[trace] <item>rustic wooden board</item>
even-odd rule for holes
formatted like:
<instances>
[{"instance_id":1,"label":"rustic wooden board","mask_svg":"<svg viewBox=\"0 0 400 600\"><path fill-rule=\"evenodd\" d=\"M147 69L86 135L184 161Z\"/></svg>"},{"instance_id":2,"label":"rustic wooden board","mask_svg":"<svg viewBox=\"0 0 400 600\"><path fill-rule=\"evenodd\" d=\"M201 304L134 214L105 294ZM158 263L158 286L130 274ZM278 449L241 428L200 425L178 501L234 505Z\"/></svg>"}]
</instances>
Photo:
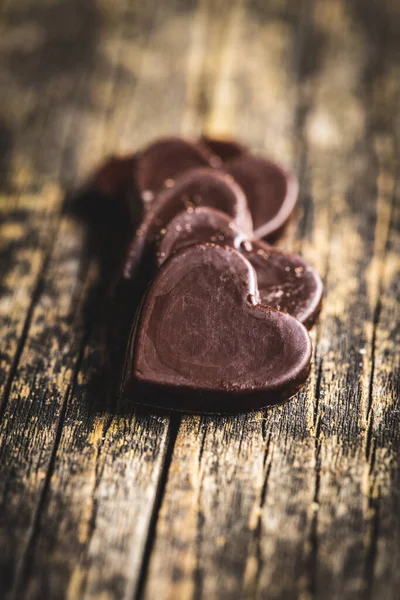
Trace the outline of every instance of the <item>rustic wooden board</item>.
<instances>
[{"instance_id":1,"label":"rustic wooden board","mask_svg":"<svg viewBox=\"0 0 400 600\"><path fill-rule=\"evenodd\" d=\"M294 3L287 0L172 0L167 3L94 0L84 3L21 0L4 4L0 17L5 28L0 45L6 68L0 73L1 255L0 315L2 331L0 391L0 598L148 598L395 599L400 582L397 564L400 558L399 395L399 296L400 210L399 193L400 10L396 0L304 0ZM171 132L193 135L201 131L241 136L254 148L284 161L298 172L301 185L300 209L280 244L300 252L319 269L326 287L325 308L313 333L314 369L305 390L285 406L237 417L204 417L155 414L119 402L118 385L128 327L138 298L123 288L112 305L105 295L101 273L89 254L85 230L62 211L64 192L80 184L106 153L130 151L153 137ZM106 316L115 321L112 336L106 335Z\"/></svg>"}]
</instances>

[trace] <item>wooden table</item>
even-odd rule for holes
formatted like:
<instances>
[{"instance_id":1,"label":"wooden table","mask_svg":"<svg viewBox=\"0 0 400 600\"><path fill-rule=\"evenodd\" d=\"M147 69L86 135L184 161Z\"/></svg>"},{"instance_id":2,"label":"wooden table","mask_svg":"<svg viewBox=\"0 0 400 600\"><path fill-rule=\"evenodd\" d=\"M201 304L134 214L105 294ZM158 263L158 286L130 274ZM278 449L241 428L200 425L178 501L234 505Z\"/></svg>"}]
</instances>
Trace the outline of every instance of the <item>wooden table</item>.
<instances>
[{"instance_id":1,"label":"wooden table","mask_svg":"<svg viewBox=\"0 0 400 600\"><path fill-rule=\"evenodd\" d=\"M6 63L0 74L1 252L0 597L10 599L188 599L230 598L392 600L400 595L399 257L400 3L396 0L169 0L161 3L155 0L10 0L3 4L0 48ZM324 310L313 332L314 364L309 383L299 395L284 406L249 415L231 417L155 414L118 402L119 374L127 334L116 325L115 347L104 349L104 296L95 262L85 252L85 230L62 210L65 192L77 187L107 153L132 151L156 136L169 133L196 135L200 132L238 135L256 150L282 160L298 173L301 189L298 213L280 245L302 253L322 274L326 292Z\"/></svg>"}]
</instances>

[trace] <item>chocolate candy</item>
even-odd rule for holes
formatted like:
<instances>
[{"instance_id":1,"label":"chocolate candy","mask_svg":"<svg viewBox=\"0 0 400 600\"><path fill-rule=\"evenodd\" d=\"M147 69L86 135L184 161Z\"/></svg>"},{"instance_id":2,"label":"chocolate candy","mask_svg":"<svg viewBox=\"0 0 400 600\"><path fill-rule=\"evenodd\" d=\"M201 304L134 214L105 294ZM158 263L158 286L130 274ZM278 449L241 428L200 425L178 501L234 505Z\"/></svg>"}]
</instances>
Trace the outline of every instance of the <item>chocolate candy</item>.
<instances>
[{"instance_id":1,"label":"chocolate candy","mask_svg":"<svg viewBox=\"0 0 400 600\"><path fill-rule=\"evenodd\" d=\"M221 159L222 163L228 161L248 151L245 146L233 139L223 139L213 138L203 135L200 139L198 145L205 148L213 154Z\"/></svg>"},{"instance_id":2,"label":"chocolate candy","mask_svg":"<svg viewBox=\"0 0 400 600\"><path fill-rule=\"evenodd\" d=\"M208 167L213 167L213 157L208 150L200 146L178 137L171 137L158 140L149 146L137 155L137 159L135 173L135 182L137 189L142 195L145 202L153 199L154 194L160 190L172 180L185 171L192 168L207 166ZM220 166L220 162L218 159L215 166Z\"/></svg>"},{"instance_id":3,"label":"chocolate candy","mask_svg":"<svg viewBox=\"0 0 400 600\"><path fill-rule=\"evenodd\" d=\"M212 167L221 165L221 160L205 145L193 143L178 137L161 138L140 152L124 157L111 156L94 174L92 185L98 192L108 195L116 196L129 185L133 186L134 196L141 196L145 203L150 201L154 198L154 194L163 188L169 181L188 169L203 166Z\"/></svg>"},{"instance_id":4,"label":"chocolate candy","mask_svg":"<svg viewBox=\"0 0 400 600\"><path fill-rule=\"evenodd\" d=\"M157 255L157 263L159 267L174 252L185 247L199 243L212 242L239 248L244 237L241 231L233 219L224 213L212 208L202 206L189 210L183 211L168 223L159 244Z\"/></svg>"},{"instance_id":5,"label":"chocolate candy","mask_svg":"<svg viewBox=\"0 0 400 600\"><path fill-rule=\"evenodd\" d=\"M142 199L144 206L150 206L156 194L188 169L205 166L225 171L232 176L245 193L252 217L254 229L253 239L267 238L272 241L278 236L292 213L297 200L298 187L296 178L277 163L270 160L252 155L245 146L234 140L223 140L203 136L196 143L176 137L160 139L137 154L119 158L113 157L101 167L94 177L94 187L100 192L110 196L117 196L130 185L132 198L130 204L134 206L134 215L138 213L137 203L138 197Z\"/></svg>"},{"instance_id":6,"label":"chocolate candy","mask_svg":"<svg viewBox=\"0 0 400 600\"><path fill-rule=\"evenodd\" d=\"M142 259L147 256L132 288L139 297L154 270L156 275L149 288L131 338L125 366L123 390L126 396L143 404L191 412L243 412L281 402L296 393L305 383L311 365L311 343L304 325L311 328L321 308L322 284L317 274L302 258L274 248L260 240L264 237L271 241L277 237L291 215L297 199L297 180L277 163L251 154L247 148L234 140L215 139L204 136L193 143L174 137L161 139L134 155L119 159L113 157L96 173L90 188L90 202L86 199L83 214L98 223L97 230L112 231L119 239L103 249L107 257L118 244L122 247L112 265L125 258L127 244L131 241L124 269L125 278L131 278ZM123 221L117 229L103 214L113 204Z\"/></svg>"},{"instance_id":7,"label":"chocolate candy","mask_svg":"<svg viewBox=\"0 0 400 600\"><path fill-rule=\"evenodd\" d=\"M253 239L267 238L271 240L277 237L290 217L297 201L298 191L298 185L295 177L275 162L246 153L224 164L224 169L231 175L244 191L253 220L254 232Z\"/></svg>"},{"instance_id":8,"label":"chocolate candy","mask_svg":"<svg viewBox=\"0 0 400 600\"><path fill-rule=\"evenodd\" d=\"M193 208L197 206L204 205L219 209L232 217L237 225L248 235L252 230L252 223L245 196L240 188L235 184L230 176L208 169L189 169L175 181L171 180L171 186L159 193L147 212L141 225L136 232L135 237L130 247L123 275L128 279L132 277L138 264L142 258L147 248L151 245L173 217L185 208Z\"/></svg>"},{"instance_id":9,"label":"chocolate candy","mask_svg":"<svg viewBox=\"0 0 400 600\"><path fill-rule=\"evenodd\" d=\"M308 328L312 327L321 309L323 290L323 285L318 274L304 259L294 254L276 249L260 241L242 244L242 252L252 265L256 272L261 302L275 309L294 316Z\"/></svg>"},{"instance_id":10,"label":"chocolate candy","mask_svg":"<svg viewBox=\"0 0 400 600\"><path fill-rule=\"evenodd\" d=\"M296 393L304 384L309 373L311 361L311 344L306 328L293 317L260 304L255 272L248 261L236 249L210 244L202 244L185 248L170 258L163 266L153 281L146 296L135 334L132 338L125 369L123 390L126 395L143 403L191 412L242 412L281 402Z\"/></svg>"},{"instance_id":11,"label":"chocolate candy","mask_svg":"<svg viewBox=\"0 0 400 600\"><path fill-rule=\"evenodd\" d=\"M221 212L203 207L189 213L183 212L176 216L166 227L166 232L160 241L157 259L159 266L174 252L184 247L201 242L214 242L219 244L230 245L239 249L252 265L256 272L261 303L293 316L309 328L314 324L321 307L323 288L319 275L305 260L294 254L279 250L261 241L250 242L243 237L234 225L231 219Z\"/></svg>"}]
</instances>

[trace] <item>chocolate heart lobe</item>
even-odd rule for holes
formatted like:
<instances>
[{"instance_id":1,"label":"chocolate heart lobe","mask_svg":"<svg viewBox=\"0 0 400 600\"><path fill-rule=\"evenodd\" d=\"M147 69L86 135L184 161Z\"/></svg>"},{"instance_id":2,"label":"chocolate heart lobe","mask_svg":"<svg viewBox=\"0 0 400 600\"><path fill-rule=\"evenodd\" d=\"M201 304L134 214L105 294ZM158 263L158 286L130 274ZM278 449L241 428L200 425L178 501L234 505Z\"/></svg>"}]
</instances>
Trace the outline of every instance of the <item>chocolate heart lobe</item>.
<instances>
[{"instance_id":1,"label":"chocolate heart lobe","mask_svg":"<svg viewBox=\"0 0 400 600\"><path fill-rule=\"evenodd\" d=\"M167 224L165 232L161 238L158 248L157 257L157 263L160 267L171 254L187 246L208 242L231 246L238 249L243 239L247 239L237 225L233 219L221 211L205 206L200 206L190 210L182 211Z\"/></svg>"},{"instance_id":2,"label":"chocolate heart lobe","mask_svg":"<svg viewBox=\"0 0 400 600\"><path fill-rule=\"evenodd\" d=\"M240 188L229 175L207 168L189 169L179 177L167 188L160 192L145 215L141 225L137 230L129 250L124 270L124 276L128 279L132 278L138 264L141 260L147 249L169 222L173 218L185 208L193 208L197 206L209 206L225 212L232 217L239 228L248 235L252 230L252 223L245 196Z\"/></svg>"},{"instance_id":3,"label":"chocolate heart lobe","mask_svg":"<svg viewBox=\"0 0 400 600\"><path fill-rule=\"evenodd\" d=\"M277 163L262 157L255 156L249 153L245 153L224 164L224 169L231 175L244 191L252 217L254 230L253 239L267 238L272 241L278 237L292 213L297 201L298 191L298 185L296 177Z\"/></svg>"},{"instance_id":4,"label":"chocolate heart lobe","mask_svg":"<svg viewBox=\"0 0 400 600\"><path fill-rule=\"evenodd\" d=\"M254 241L249 244L242 244L242 252L252 265L256 272L260 299L262 303L275 309L294 316L310 330L313 326L321 310L323 293L323 284L316 270L306 261L298 255L277 249L261 241Z\"/></svg>"},{"instance_id":5,"label":"chocolate heart lobe","mask_svg":"<svg viewBox=\"0 0 400 600\"><path fill-rule=\"evenodd\" d=\"M199 167L212 167L212 158L209 151L187 140L177 137L160 138L138 153L135 171L135 182L138 192L144 195L144 200L151 200L154 194L163 188L170 180L174 180L178 175L189 169Z\"/></svg>"},{"instance_id":6,"label":"chocolate heart lobe","mask_svg":"<svg viewBox=\"0 0 400 600\"><path fill-rule=\"evenodd\" d=\"M170 258L156 276L145 298L125 376L125 391L134 389L133 381L162 389L174 389L174 395L160 393L144 399L146 403L193 412L243 412L283 401L293 395L304 385L310 370L311 344L307 331L296 319L259 304L255 273L249 262L236 249L210 244L203 244L185 248ZM179 392L185 392L183 399Z\"/></svg>"}]
</instances>

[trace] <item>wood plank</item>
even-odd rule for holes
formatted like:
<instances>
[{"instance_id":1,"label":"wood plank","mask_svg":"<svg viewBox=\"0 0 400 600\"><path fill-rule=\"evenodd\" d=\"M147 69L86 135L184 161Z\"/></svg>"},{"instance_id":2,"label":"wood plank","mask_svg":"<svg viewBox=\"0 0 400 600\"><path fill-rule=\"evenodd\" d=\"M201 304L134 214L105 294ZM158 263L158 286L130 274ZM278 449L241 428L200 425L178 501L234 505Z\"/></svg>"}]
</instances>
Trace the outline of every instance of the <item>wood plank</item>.
<instances>
[{"instance_id":1,"label":"wood plank","mask_svg":"<svg viewBox=\"0 0 400 600\"><path fill-rule=\"evenodd\" d=\"M31 314L37 295L39 277L43 273L54 236L62 197L60 191L54 186L48 186L40 193L5 195L0 196L2 218L0 226L1 252L1 285L0 324L2 335L2 341L0 365L0 415L5 408L14 371L18 362L25 330L29 325Z\"/></svg>"},{"instance_id":2,"label":"wood plank","mask_svg":"<svg viewBox=\"0 0 400 600\"><path fill-rule=\"evenodd\" d=\"M85 329L86 308L95 315L96 299L87 296L93 276L84 284L81 279L88 267L84 252L85 240L82 230L64 218L47 270L42 270L44 258L49 251L47 240L49 215L58 221L54 199L49 194L17 202L7 199L17 214L20 207L26 221L9 224L7 232L17 250L10 255L10 270L4 283L12 283L19 305L15 304L15 315L11 312L9 343L17 348L15 359L9 352L6 357L11 368L0 434L2 519L0 536L2 559L0 585L3 595L10 591L10 597L19 597L25 589L26 572L38 532L40 516L54 464L54 460L69 401L82 357ZM98 93L95 84L109 79L110 74L103 61L84 54L88 46L82 45L81 70L68 78L76 93L59 98L57 116L49 110L46 135L55 135L56 143L50 151L56 156L55 161L35 156L34 147L42 133L38 125L54 99L55 79L47 80L44 73L65 60L64 56L50 54L58 39L64 50L68 52L68 34L61 39L49 32L45 47L38 55L43 61L40 74L32 74L39 88L26 119L24 136L17 126L17 120L8 120L14 128L11 146L7 149L9 172L3 184L7 187L39 187L42 179L59 177L65 182L87 172L99 154L103 140L99 130L104 129L104 103L96 104L90 114L95 113L91 126L86 126L88 92ZM36 24L45 25L50 14L55 18L54 31L58 32L66 17L63 6L58 12L44 5L32 15ZM18 28L15 24L16 16L25 16L28 30L31 16L30 7L12 6L6 17L18 38ZM5 45L12 65L18 64L18 47L14 56L12 34ZM13 99L17 106L26 91L25 83L5 99ZM148 17L137 24L146 36ZM22 243L18 224L30 235ZM88 150L89 137L91 141L90 153L81 160L79 152ZM69 145L67 152L57 136L65 131L63 144ZM22 308L29 312L24 328ZM74 127L74 138L70 137L67 125ZM7 309L10 298L4 297L3 309ZM67 120L59 122L61 107ZM39 282L35 285L35 278L41 268ZM72 34L71 44L79 42ZM82 31L78 23L78 39ZM32 261L26 265L29 253ZM19 288L16 279L20 275ZM51 232L54 238L55 226ZM153 496L157 488L154 484Z\"/></svg>"},{"instance_id":3,"label":"wood plank","mask_svg":"<svg viewBox=\"0 0 400 600\"><path fill-rule=\"evenodd\" d=\"M9 589L22 566L34 531L37 512L47 485L48 474L54 449L57 443L58 427L62 421L65 404L75 377L75 371L85 330L82 322L85 297L82 293L81 276L87 276L87 272L81 272L81 265L75 258L82 253L83 234L71 223L64 221L52 256L33 310L23 347L14 376L0 426L0 470L2 531L1 542L2 567L1 574L1 589L5 592Z\"/></svg>"},{"instance_id":4,"label":"wood plank","mask_svg":"<svg viewBox=\"0 0 400 600\"><path fill-rule=\"evenodd\" d=\"M19 578L16 589L27 597L79 597L131 597L140 583L141 567L154 506L158 504L158 488L162 486L170 436L174 439L174 423L166 417L136 411L133 406L120 405L118 399L119 374L136 300L132 295L121 295L110 318L115 321L110 356L105 357L104 320L100 319L95 326L86 347L79 372L65 408L64 422L55 451L47 488L37 520L37 525L25 562L26 568ZM128 103L126 96L128 86L125 80L121 83L121 103L116 103L113 114L107 113L104 138L118 140L120 149L126 143L131 149L134 140L145 142L152 127L179 129L182 105L185 101L186 58L184 50L188 44L193 12L188 5L182 15L177 9L178 4L170 3L155 12L147 5L136 25L139 31L150 10L154 16L151 33L143 37L141 49L132 33L126 38L120 29L114 41L106 40L115 50L118 35L122 35L121 45L128 53L141 50L142 56L133 64L131 97ZM161 94L167 80L157 78L160 71L159 61L164 48L170 48L163 63L166 74L176 69L173 94ZM158 100L157 114L147 115L153 93ZM119 98L119 81L115 82L114 94ZM127 66L123 61L125 78Z\"/></svg>"},{"instance_id":5,"label":"wood plank","mask_svg":"<svg viewBox=\"0 0 400 600\"><path fill-rule=\"evenodd\" d=\"M317 5L315 23L325 40L325 59L316 85L315 108L306 123L306 133L314 149L310 154L311 175L317 169L323 171L324 154L331 162L330 170L342 175L332 180L329 186L332 191L330 244L332 251L328 264L328 294L320 345L324 344L320 353L321 369L319 410L321 435L318 456L320 462L318 494L319 509L314 520L314 569L313 582L315 593L321 597L329 591L329 598L348 598L356 593L369 598L374 567L375 519L370 509L374 487L368 482L373 460L374 436L370 428L374 410L380 412L383 399L371 385L380 351L375 342L378 307L382 297L381 275L386 261L385 252L390 224L393 190L381 191L382 179L393 180L398 156L392 139L392 154L383 166L379 140L388 136L388 128L381 118L381 109L374 100L373 91L382 85L391 85L391 74L372 69L365 55L366 48L379 56L382 51L382 31L372 40L352 2L336 6ZM396 86L393 95L385 105L386 118L391 121L396 113L400 89ZM391 502L398 494L393 484L385 489ZM325 146L334 144L340 135L341 145L334 154ZM332 84L338 89L337 99L329 100ZM387 470L387 463L382 455L377 468ZM398 453L398 441L394 435L392 452ZM396 468L393 462L390 467L391 477L395 478ZM315 194L316 202L324 196L322 190ZM388 584L394 590L395 579ZM390 412L390 420L396 415Z\"/></svg>"},{"instance_id":6,"label":"wood plank","mask_svg":"<svg viewBox=\"0 0 400 600\"><path fill-rule=\"evenodd\" d=\"M157 523L154 548L151 555L145 591L146 598L201 597L336 598L369 597L375 561L380 574L378 587L392 598L398 577L385 549L398 556L399 518L393 508L397 498L399 438L393 394L399 375L386 367L386 395L369 381L382 377L387 351L386 323L374 329L377 307L387 303L392 317L397 289L387 298L381 275L389 269L395 279L394 260L386 252L393 195L389 183L395 179L394 163L398 160L392 141L390 155L379 173L382 157L377 145L386 131L380 115L390 124L396 114L397 88L392 74L369 73L366 52L368 35L351 3L343 2L317 2L304 32L305 52L300 58L298 118L304 155L298 159L306 170L302 200L303 210L296 244L325 277L326 299L321 321L313 335L315 355L314 371L306 390L288 405L255 415L231 419L185 417L179 430ZM249 141L260 147L267 105L273 118L269 129L284 137L280 148L296 148L291 87L297 75L273 77L294 44L294 33L279 37L291 21L289 6L276 16L276 45L253 74L251 102L253 129L249 131ZM392 93L383 108L370 103L371 89L386 84ZM262 21L250 17L253 40L265 40ZM376 515L382 509L393 533L378 532ZM380 452L372 451L377 443L371 426L378 427L378 413L386 415L380 426ZM242 80L235 68L228 76L242 90ZM236 37L238 55L254 54L246 43L246 53ZM266 16L277 15L274 2L264 8ZM373 47L377 52L383 39L378 35ZM223 103L212 110L223 116ZM238 127L233 117L226 130ZM284 86L275 95L274 83ZM375 190L381 186L385 190L376 197ZM270 40L272 24L266 19ZM378 345L379 334L386 342Z\"/></svg>"},{"instance_id":7,"label":"wood plank","mask_svg":"<svg viewBox=\"0 0 400 600\"><path fill-rule=\"evenodd\" d=\"M74 161L63 171L68 161L64 153L73 127L79 132L80 109L87 101L86 74L92 66L92 54L83 37L91 33L84 28L91 13L79 11L83 25L75 22L69 30L64 6L36 5L34 10L26 2L7 4L2 15L7 32L2 41L1 50L7 60L1 74L1 121L6 143L2 148L3 156L2 185L4 190L23 190L19 195L6 193L2 207L3 215L6 202L15 221L4 224L10 243L4 275L5 294L2 298L2 310L7 311L12 300L12 310L5 316L8 342L4 376L8 378L4 392L0 440L1 466L1 592L17 591L18 578L24 571L28 549L34 536L41 505L46 489L68 395L74 379L85 331L82 325L85 300L81 277L87 266L83 250L85 243L83 232L69 221L64 219L53 252L52 248L59 223L62 194L56 182L72 171ZM76 43L83 55L76 62L76 48ZM52 184L42 185L45 179L52 179Z\"/></svg>"},{"instance_id":8,"label":"wood plank","mask_svg":"<svg viewBox=\"0 0 400 600\"><path fill-rule=\"evenodd\" d=\"M101 18L91 1L81 8L78 2L64 3L41 2L32 4L29 0L6 3L1 14L4 34L0 48L4 66L0 75L0 124L5 142L3 150L5 167L2 171L2 183L12 188L28 185L37 185L48 179L55 181L60 177L64 184L69 171L70 176L75 162L75 153L71 139L79 136L76 117L91 104L88 75L96 62L96 44Z\"/></svg>"},{"instance_id":9,"label":"wood plank","mask_svg":"<svg viewBox=\"0 0 400 600\"><path fill-rule=\"evenodd\" d=\"M400 252L400 211L399 190L397 185L391 230L386 251L386 260L382 275L380 300L377 306L377 320L374 339L373 370L373 377L371 381L373 396L380 401L371 403L369 420L370 426L370 441L368 450L370 455L369 468L365 474L365 487L368 492L368 504L372 525L370 529L369 549L372 568L365 574L371 591L370 598L394 598L399 585L399 574L396 568L398 554L400 546L400 527L398 514L400 482L399 455L399 435L397 417L399 410L400 388L400 368L398 351L400 339L400 292L399 288L400 276L399 260Z\"/></svg>"}]
</instances>

